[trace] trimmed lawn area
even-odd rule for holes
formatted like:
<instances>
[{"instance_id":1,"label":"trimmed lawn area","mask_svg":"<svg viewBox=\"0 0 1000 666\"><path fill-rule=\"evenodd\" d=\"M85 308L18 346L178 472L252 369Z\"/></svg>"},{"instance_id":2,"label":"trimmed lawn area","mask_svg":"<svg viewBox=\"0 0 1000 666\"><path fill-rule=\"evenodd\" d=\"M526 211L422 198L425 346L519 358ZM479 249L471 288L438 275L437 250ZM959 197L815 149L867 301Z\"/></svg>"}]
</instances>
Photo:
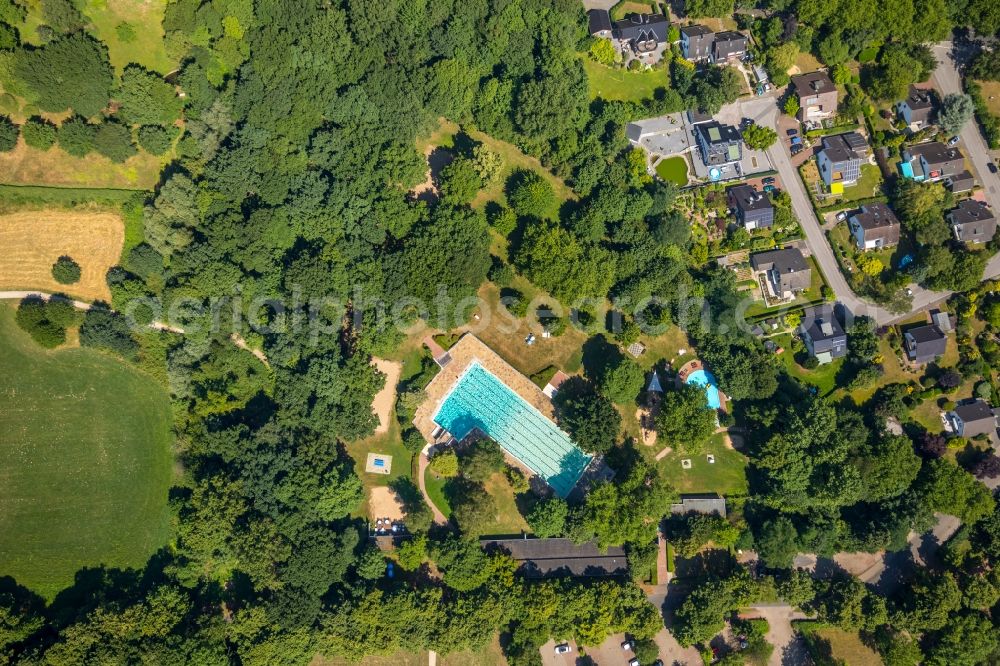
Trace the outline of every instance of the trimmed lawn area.
<instances>
[{"instance_id":1,"label":"trimmed lawn area","mask_svg":"<svg viewBox=\"0 0 1000 666\"><path fill-rule=\"evenodd\" d=\"M816 387L819 395L824 396L828 395L836 389L836 376L844 362L844 358L836 359L830 363L821 365L814 370L809 370L801 366L796 362L791 348L792 338L791 334L781 334L771 339L786 351L778 355L778 359L790 375L808 384Z\"/></svg>"},{"instance_id":2,"label":"trimmed lawn area","mask_svg":"<svg viewBox=\"0 0 1000 666\"><path fill-rule=\"evenodd\" d=\"M51 185L69 187L113 188L143 190L152 190L157 183L162 166L173 159L171 152L161 158L141 150L121 164L95 152L81 158L72 156L57 146L44 150L28 147L20 137L14 149L0 154L0 178L5 183L25 185ZM34 114L30 106L15 106L10 115L17 121L23 121L25 116Z\"/></svg>"},{"instance_id":3,"label":"trimmed lawn area","mask_svg":"<svg viewBox=\"0 0 1000 666\"><path fill-rule=\"evenodd\" d=\"M530 346L524 342L531 330L526 319L514 319L499 302L500 290L493 283L486 283L480 289L478 294L488 309L480 313L481 320L459 330L463 332L469 330L520 372L529 377L551 365L570 373L576 372L580 367L582 356L582 346L589 336L569 323L562 335L543 339L535 328L536 342ZM522 292L528 300L540 304L548 304L555 309L559 303L548 296L519 275L511 286Z\"/></svg>"},{"instance_id":4,"label":"trimmed lawn area","mask_svg":"<svg viewBox=\"0 0 1000 666\"><path fill-rule=\"evenodd\" d=\"M588 55L580 55L587 76L590 99L601 98L608 100L631 101L639 102L645 99L652 99L657 88L667 88L670 84L669 75L666 69L645 69L637 71L629 71L623 68L608 67L593 60Z\"/></svg>"},{"instance_id":5,"label":"trimmed lawn area","mask_svg":"<svg viewBox=\"0 0 1000 666\"><path fill-rule=\"evenodd\" d=\"M657 463L667 479L679 493L717 493L721 495L745 495L748 489L745 471L747 459L743 454L725 445L723 433L717 433L710 440L702 452L694 455L682 454L676 451L670 453ZM692 468L685 470L680 466L683 458L691 458ZM714 454L716 462L712 465L707 462L706 454Z\"/></svg>"},{"instance_id":6,"label":"trimmed lawn area","mask_svg":"<svg viewBox=\"0 0 1000 666\"><path fill-rule=\"evenodd\" d=\"M681 156L674 156L662 160L656 165L655 169L658 176L665 181L674 183L679 186L685 186L688 182L688 167L687 160Z\"/></svg>"},{"instance_id":7,"label":"trimmed lawn area","mask_svg":"<svg viewBox=\"0 0 1000 666\"><path fill-rule=\"evenodd\" d=\"M371 656L365 657L359 661L354 661L339 657L329 657L318 655L310 662L310 666L426 666L428 662L428 652L421 652L416 654L400 652L389 656ZM438 654L437 659L438 666L506 666L506 660L503 656L498 637L494 637L490 644L476 651L462 651L451 653L447 655Z\"/></svg>"},{"instance_id":8,"label":"trimmed lawn area","mask_svg":"<svg viewBox=\"0 0 1000 666\"><path fill-rule=\"evenodd\" d=\"M978 80L975 82L980 85L983 99L992 115L1000 116L1000 82L996 81L982 81Z\"/></svg>"},{"instance_id":9,"label":"trimmed lawn area","mask_svg":"<svg viewBox=\"0 0 1000 666\"><path fill-rule=\"evenodd\" d=\"M446 517L450 517L452 511L450 505L445 496L444 487L448 480L438 475L429 467L426 468L424 476L425 487L428 495L433 503Z\"/></svg>"},{"instance_id":10,"label":"trimmed lawn area","mask_svg":"<svg viewBox=\"0 0 1000 666\"><path fill-rule=\"evenodd\" d=\"M38 290L64 293L84 301L111 300L111 294L105 278L108 269L118 263L124 240L124 223L119 213L96 210L66 210L48 208L39 210L24 210L0 215L0 246L5 250L0 256L0 290ZM81 277L78 282L68 285L59 284L52 276L52 265L62 255L68 255L81 266Z\"/></svg>"},{"instance_id":11,"label":"trimmed lawn area","mask_svg":"<svg viewBox=\"0 0 1000 666\"><path fill-rule=\"evenodd\" d=\"M837 207L848 208L852 202L870 198L881 195L883 182L880 170L877 166L868 163L862 164L860 177L855 185L845 187L843 195L829 196L819 200L816 195L817 186L823 193L828 190L820 178L815 159L810 159L799 168L809 195L817 206L826 209L833 209ZM813 142L819 142L820 138L814 138Z\"/></svg>"},{"instance_id":12,"label":"trimmed lawn area","mask_svg":"<svg viewBox=\"0 0 1000 666\"><path fill-rule=\"evenodd\" d=\"M626 15L633 13L651 13L653 9L652 3L644 2L638 2L629 0L625 0L613 6L610 13L611 19L616 21L625 18Z\"/></svg>"},{"instance_id":13,"label":"trimmed lawn area","mask_svg":"<svg viewBox=\"0 0 1000 666\"><path fill-rule=\"evenodd\" d=\"M805 636L808 649L818 663L826 663L863 664L871 666L881 666L883 662L879 654L862 642L857 632L848 632L837 627L829 626L818 627L818 623L800 623L796 625ZM820 660L825 654L826 660Z\"/></svg>"},{"instance_id":14,"label":"trimmed lawn area","mask_svg":"<svg viewBox=\"0 0 1000 666\"><path fill-rule=\"evenodd\" d=\"M0 576L7 575L49 599L73 582L75 573L83 567L139 567L168 540L170 514L167 503L172 471L170 400L165 390L148 376L114 358L89 349L46 351L36 345L14 322L14 308L0 304L0 457L5 462L0 472Z\"/></svg>"}]
</instances>

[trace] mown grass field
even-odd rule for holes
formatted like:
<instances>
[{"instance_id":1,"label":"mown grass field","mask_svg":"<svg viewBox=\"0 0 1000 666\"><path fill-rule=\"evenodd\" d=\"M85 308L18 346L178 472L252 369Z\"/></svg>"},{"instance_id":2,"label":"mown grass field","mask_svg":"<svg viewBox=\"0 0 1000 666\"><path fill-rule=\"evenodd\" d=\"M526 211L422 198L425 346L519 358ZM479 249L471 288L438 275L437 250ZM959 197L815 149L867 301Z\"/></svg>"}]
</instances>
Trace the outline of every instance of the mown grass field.
<instances>
[{"instance_id":1,"label":"mown grass field","mask_svg":"<svg viewBox=\"0 0 1000 666\"><path fill-rule=\"evenodd\" d=\"M5 462L0 469L0 575L13 576L19 583L48 598L73 582L75 571L85 567L141 567L154 551L166 543L170 532L167 494L172 472L170 403L166 391L145 375L115 359L88 349L44 351L14 324L13 307L0 304L0 458Z\"/></svg>"},{"instance_id":2,"label":"mown grass field","mask_svg":"<svg viewBox=\"0 0 1000 666\"><path fill-rule=\"evenodd\" d=\"M672 452L660 460L658 464L665 477L679 493L717 493L721 495L745 495L748 489L745 471L747 459L743 454L725 445L723 433L718 433L712 437L698 454L684 454L677 451ZM681 465L681 459L690 458L692 462L692 469L684 470ZM707 454L715 455L715 463L711 464L707 461Z\"/></svg>"},{"instance_id":3,"label":"mown grass field","mask_svg":"<svg viewBox=\"0 0 1000 666\"><path fill-rule=\"evenodd\" d=\"M591 99L599 97L609 100L636 101L653 98L654 91L659 88L666 88L670 86L669 76L666 69L655 69L635 71L609 67L596 62L586 55L582 55L581 59L588 79L589 94Z\"/></svg>"},{"instance_id":4,"label":"mown grass field","mask_svg":"<svg viewBox=\"0 0 1000 666\"><path fill-rule=\"evenodd\" d=\"M42 184L78 187L140 189L151 190L156 184L162 164L167 160L142 151L122 163L117 163L94 151L82 158L72 156L57 146L44 150L28 147L20 137L16 146L12 151L0 153L0 178L4 183L19 184ZM31 115L30 106L10 115L23 122L23 116Z\"/></svg>"},{"instance_id":5,"label":"mown grass field","mask_svg":"<svg viewBox=\"0 0 1000 666\"><path fill-rule=\"evenodd\" d=\"M0 215L0 247L4 250L0 255L0 290L40 290L50 292L62 292L80 300L91 301L99 299L110 301L110 293L105 277L108 269L118 263L124 239L124 224L120 215L106 211L41 209L22 211ZM62 285L53 278L50 268L61 255L68 255L82 267L81 281L70 285Z\"/></svg>"}]
</instances>

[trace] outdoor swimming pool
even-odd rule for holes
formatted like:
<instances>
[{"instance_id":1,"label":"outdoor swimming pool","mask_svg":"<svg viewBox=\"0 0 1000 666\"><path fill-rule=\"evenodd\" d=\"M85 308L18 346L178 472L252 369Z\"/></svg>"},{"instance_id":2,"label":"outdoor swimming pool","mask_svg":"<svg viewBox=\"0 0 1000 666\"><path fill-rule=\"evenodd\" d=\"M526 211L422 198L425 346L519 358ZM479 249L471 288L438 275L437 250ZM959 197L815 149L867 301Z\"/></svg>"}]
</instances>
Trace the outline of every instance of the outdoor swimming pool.
<instances>
[{"instance_id":1,"label":"outdoor swimming pool","mask_svg":"<svg viewBox=\"0 0 1000 666\"><path fill-rule=\"evenodd\" d=\"M545 480L559 497L566 497L576 484L592 458L570 441L570 437L551 421L478 363L473 362L451 388L432 420L460 440L477 428L494 440L509 453Z\"/></svg>"},{"instance_id":2,"label":"outdoor swimming pool","mask_svg":"<svg viewBox=\"0 0 1000 666\"><path fill-rule=\"evenodd\" d=\"M703 369L697 369L688 376L685 383L705 387L707 405L713 409L719 409L721 405L716 378L710 373Z\"/></svg>"}]
</instances>

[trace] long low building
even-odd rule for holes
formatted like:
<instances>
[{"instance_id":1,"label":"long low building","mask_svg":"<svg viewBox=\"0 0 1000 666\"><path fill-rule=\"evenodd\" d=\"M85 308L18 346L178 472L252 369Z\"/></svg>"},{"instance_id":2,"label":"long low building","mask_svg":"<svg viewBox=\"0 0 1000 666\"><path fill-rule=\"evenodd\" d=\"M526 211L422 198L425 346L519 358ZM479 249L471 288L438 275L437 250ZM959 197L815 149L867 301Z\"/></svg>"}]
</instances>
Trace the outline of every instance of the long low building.
<instances>
[{"instance_id":1,"label":"long low building","mask_svg":"<svg viewBox=\"0 0 1000 666\"><path fill-rule=\"evenodd\" d=\"M601 577L626 575L628 571L627 558L622 547L610 547L603 553L594 541L578 544L567 538L516 538L514 539L488 539L480 542L482 548L488 552L503 552L509 555L521 565L519 572L528 578L541 578L553 576L588 576Z\"/></svg>"}]
</instances>

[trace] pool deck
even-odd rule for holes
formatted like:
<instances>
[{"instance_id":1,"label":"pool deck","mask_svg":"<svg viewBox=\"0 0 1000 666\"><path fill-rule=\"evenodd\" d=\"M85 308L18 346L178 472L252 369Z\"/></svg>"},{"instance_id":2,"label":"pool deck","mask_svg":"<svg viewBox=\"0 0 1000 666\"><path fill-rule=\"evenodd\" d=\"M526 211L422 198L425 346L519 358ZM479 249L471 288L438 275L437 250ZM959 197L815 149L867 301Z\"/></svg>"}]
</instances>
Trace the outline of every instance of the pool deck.
<instances>
[{"instance_id":1,"label":"pool deck","mask_svg":"<svg viewBox=\"0 0 1000 666\"><path fill-rule=\"evenodd\" d=\"M425 389L427 399L416 409L413 424L428 442L435 443L435 439L432 435L437 428L433 418L449 392L471 363L477 361L486 369L523 399L549 419L555 421L553 405L548 396L524 375L515 369L479 339L470 333L466 334L448 350L449 362L441 368Z\"/></svg>"}]
</instances>

